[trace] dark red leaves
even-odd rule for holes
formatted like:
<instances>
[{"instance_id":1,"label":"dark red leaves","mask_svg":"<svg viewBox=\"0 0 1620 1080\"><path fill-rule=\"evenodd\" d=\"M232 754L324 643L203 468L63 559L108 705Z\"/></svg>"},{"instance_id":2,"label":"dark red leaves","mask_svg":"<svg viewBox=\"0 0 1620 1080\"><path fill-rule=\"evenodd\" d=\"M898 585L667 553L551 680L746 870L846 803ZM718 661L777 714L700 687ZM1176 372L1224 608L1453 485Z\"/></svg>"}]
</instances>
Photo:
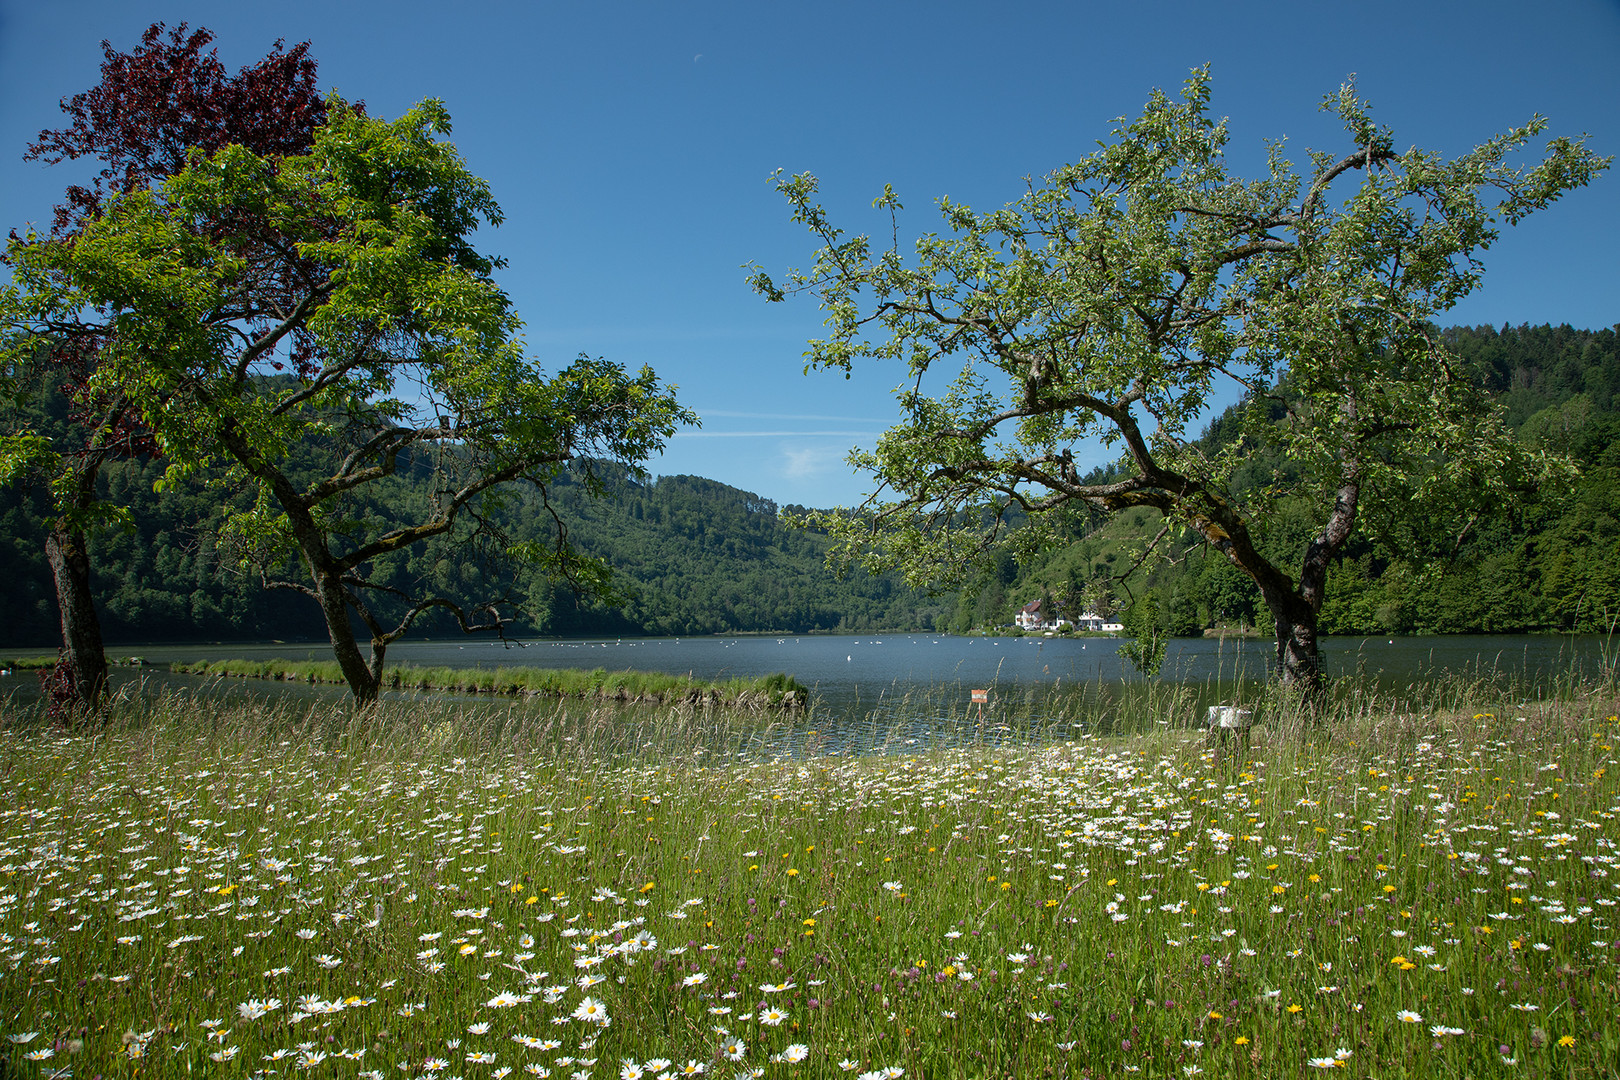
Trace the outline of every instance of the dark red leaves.
<instances>
[{"instance_id":1,"label":"dark red leaves","mask_svg":"<svg viewBox=\"0 0 1620 1080\"><path fill-rule=\"evenodd\" d=\"M102 83L60 103L72 123L62 129L42 131L24 157L50 164L83 157L98 158L104 165L89 187L71 185L55 213L52 234L64 235L98 211L105 195L141 189L183 168L193 147L210 154L227 145L239 144L264 157L306 153L327 109L316 82L316 66L306 41L288 50L279 39L266 57L230 76L209 46L215 35L202 27L188 35L185 22L164 35L165 25L155 22L143 35L140 45L128 53L120 53L103 40Z\"/></svg>"},{"instance_id":2,"label":"dark red leaves","mask_svg":"<svg viewBox=\"0 0 1620 1080\"><path fill-rule=\"evenodd\" d=\"M166 33L164 23L153 23L130 53L119 53L104 39L101 84L60 102L69 126L41 132L23 156L49 165L86 157L100 160L102 167L88 186L70 185L54 214L52 238L70 244L83 222L100 215L105 197L146 188L183 169L193 149L210 154L234 143L267 158L307 153L328 109L316 82L316 65L306 41L288 50L279 39L266 57L230 76L210 46L215 36L203 27L188 34L185 22ZM105 340L97 333L61 336L51 344L51 360L75 419L89 431L87 448L130 454L153 453L156 445L121 400L93 392L90 378ZM294 351L294 368L306 376L317 367L307 347ZM285 291L287 282L271 283L268 292ZM241 222L218 222L221 230Z\"/></svg>"}]
</instances>

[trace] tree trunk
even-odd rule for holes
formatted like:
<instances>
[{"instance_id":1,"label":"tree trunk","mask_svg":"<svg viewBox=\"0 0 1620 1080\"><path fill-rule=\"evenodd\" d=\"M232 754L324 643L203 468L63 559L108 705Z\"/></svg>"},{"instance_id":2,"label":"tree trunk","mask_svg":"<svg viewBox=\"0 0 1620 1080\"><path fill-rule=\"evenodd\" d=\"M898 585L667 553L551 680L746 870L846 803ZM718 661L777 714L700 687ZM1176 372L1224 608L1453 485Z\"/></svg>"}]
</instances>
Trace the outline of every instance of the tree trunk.
<instances>
[{"instance_id":1,"label":"tree trunk","mask_svg":"<svg viewBox=\"0 0 1620 1080\"><path fill-rule=\"evenodd\" d=\"M317 573L315 577L315 593L327 625L329 638L335 657L357 703L363 707L375 704L379 696L382 652L373 642L373 658L369 664L360 651L341 583L334 575Z\"/></svg>"},{"instance_id":2,"label":"tree trunk","mask_svg":"<svg viewBox=\"0 0 1620 1080\"><path fill-rule=\"evenodd\" d=\"M64 656L72 676L75 695L82 704L93 707L99 703L107 687L108 671L100 625L93 601L90 578L90 568L85 534L59 518L46 537L46 552L59 608Z\"/></svg>"},{"instance_id":3,"label":"tree trunk","mask_svg":"<svg viewBox=\"0 0 1620 1080\"><path fill-rule=\"evenodd\" d=\"M1283 686L1300 689L1307 698L1316 698L1323 690L1321 663L1317 637L1317 614L1305 605L1300 605L1298 616L1276 618L1276 625L1278 668Z\"/></svg>"},{"instance_id":4,"label":"tree trunk","mask_svg":"<svg viewBox=\"0 0 1620 1080\"><path fill-rule=\"evenodd\" d=\"M1317 634L1318 610L1290 588L1261 585L1262 595L1273 617L1277 652L1277 673L1283 686L1298 689L1308 700L1318 697L1323 689L1321 665Z\"/></svg>"}]
</instances>

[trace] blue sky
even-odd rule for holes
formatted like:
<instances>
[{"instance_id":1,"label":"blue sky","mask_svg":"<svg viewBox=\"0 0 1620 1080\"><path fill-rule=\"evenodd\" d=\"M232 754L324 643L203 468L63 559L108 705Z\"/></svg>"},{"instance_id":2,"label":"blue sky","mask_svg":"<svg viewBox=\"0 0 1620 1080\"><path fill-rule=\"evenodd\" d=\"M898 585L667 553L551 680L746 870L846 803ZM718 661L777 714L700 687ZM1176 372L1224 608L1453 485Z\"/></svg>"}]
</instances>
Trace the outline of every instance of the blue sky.
<instances>
[{"instance_id":1,"label":"blue sky","mask_svg":"<svg viewBox=\"0 0 1620 1080\"><path fill-rule=\"evenodd\" d=\"M390 117L426 96L444 98L455 120L454 138L472 169L490 181L507 220L479 242L511 263L501 278L526 322L530 352L556 366L582 352L657 370L703 418L702 430L678 437L651 471L701 474L786 503L820 506L856 502L867 487L841 460L852 444L868 445L897 414L891 391L904 373L867 366L850 378L802 372L804 342L821 328L813 302L768 305L747 289L742 265L754 259L773 272L809 261L814 247L768 182L773 169L816 172L835 222L853 232L886 230L870 201L891 182L908 206L901 225L912 233L938 228L932 202L942 195L985 209L1017 199L1023 181L1089 153L1117 116L1137 113L1153 86L1176 90L1194 65L1212 64L1215 113L1230 116L1234 165L1258 170L1264 138L1287 136L1297 162L1307 146L1342 149L1316 104L1351 72L1397 143L1456 153L1539 112L1562 134L1589 133L1601 154L1620 150L1620 1L1325 3L1112 2L1108 3L509 3L191 2L0 2L0 227L44 220L73 172L20 161L26 142L61 119L58 100L98 81L101 38L128 50L151 21L208 26L231 70L262 56L276 38L311 41L323 84ZM1620 323L1620 176L1611 174L1505 235L1487 256L1486 284L1447 320L1458 323L1564 323L1593 328Z\"/></svg>"}]
</instances>

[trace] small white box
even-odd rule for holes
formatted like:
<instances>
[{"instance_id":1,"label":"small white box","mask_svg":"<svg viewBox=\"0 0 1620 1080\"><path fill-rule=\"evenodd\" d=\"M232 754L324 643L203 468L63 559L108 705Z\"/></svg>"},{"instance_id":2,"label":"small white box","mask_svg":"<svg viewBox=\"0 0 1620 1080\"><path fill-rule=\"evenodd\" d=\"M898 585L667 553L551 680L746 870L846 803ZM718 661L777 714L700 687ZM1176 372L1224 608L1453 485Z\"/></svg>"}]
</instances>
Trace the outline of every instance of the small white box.
<instances>
[{"instance_id":1,"label":"small white box","mask_svg":"<svg viewBox=\"0 0 1620 1080\"><path fill-rule=\"evenodd\" d=\"M1239 708L1234 706L1210 706L1207 712L1206 721L1207 727L1214 728L1243 730L1253 726L1253 710Z\"/></svg>"}]
</instances>

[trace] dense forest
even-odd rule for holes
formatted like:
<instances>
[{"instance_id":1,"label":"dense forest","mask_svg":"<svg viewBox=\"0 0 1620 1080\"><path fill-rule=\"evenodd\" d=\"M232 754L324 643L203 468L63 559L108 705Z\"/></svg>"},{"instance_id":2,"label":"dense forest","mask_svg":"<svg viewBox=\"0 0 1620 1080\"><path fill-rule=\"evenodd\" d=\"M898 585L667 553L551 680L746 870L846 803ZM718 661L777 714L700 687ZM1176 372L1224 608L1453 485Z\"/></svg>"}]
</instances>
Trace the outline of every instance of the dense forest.
<instances>
[{"instance_id":1,"label":"dense forest","mask_svg":"<svg viewBox=\"0 0 1620 1080\"><path fill-rule=\"evenodd\" d=\"M504 578L496 562L483 557L490 544L469 544L465 535L441 538L371 568L370 578L406 589L424 582L453 595L509 596L513 635L690 634L932 628L943 620L952 602L909 590L894 577L833 576L824 568L825 537L785 526L773 502L710 480L679 475L643 482L596 465L607 487L601 498L588 492L582 474L564 473L544 493L515 488L483 511L509 544L554 543L554 511L577 549L609 564L624 602L618 607L577 597L571 586L535 575ZM325 631L313 600L289 589L265 589L258 568L245 564L231 538L220 534L222 507L233 493L193 483L153 490L167 465L162 459L114 460L103 468L103 494L129 510L127 523L103 528L92 540L94 586L108 641L319 639ZM59 639L56 607L42 545L46 503L40 490L0 490L0 555L8 571L0 580L0 603L9 615L0 629L0 645L49 646ZM424 500L420 474L405 468L399 477L344 509L350 517L387 517L391 506ZM450 617L431 613L418 621L413 637L460 633ZM60 422L64 403L49 393L29 420L36 426Z\"/></svg>"},{"instance_id":2,"label":"dense forest","mask_svg":"<svg viewBox=\"0 0 1620 1080\"><path fill-rule=\"evenodd\" d=\"M1577 471L1565 481L1527 492L1513 505L1482 506L1469 521L1440 523L1429 535L1358 537L1330 571L1320 630L1331 634L1607 632L1620 620L1620 350L1615 329L1591 331L1559 326L1447 329L1446 341L1498 403L1521 443L1572 459ZM1163 523L1156 512L1142 508L1111 518L1076 513L1067 524L1067 540L1022 565L1003 556L961 594L950 625L957 630L1006 624L1021 605L1044 597L1060 608L1096 607L1122 616L1128 627L1145 616L1170 635L1198 635L1211 628L1255 626L1269 636L1265 606L1252 583L1188 531L1171 528L1158 552L1143 554ZM1306 504L1285 499L1261 533L1267 556L1285 562L1319 526ZM1243 484L1290 484L1288 462L1255 458L1238 479ZM1211 423L1202 440L1210 455L1232 441L1237 428L1235 407Z\"/></svg>"},{"instance_id":3,"label":"dense forest","mask_svg":"<svg viewBox=\"0 0 1620 1080\"><path fill-rule=\"evenodd\" d=\"M970 587L937 598L905 588L895 577L833 576L822 565L828 543L818 532L787 528L773 502L711 480L677 475L645 482L609 473L607 496L594 497L580 479L565 473L545 493L515 491L490 511L511 542L550 542L554 510L577 548L612 565L625 602L617 607L578 599L568 585L534 577L505 581L461 539L442 538L373 571L381 578L459 587L465 592L507 591L520 612L512 634L677 634L947 628L959 631L1006 626L1021 605L1044 596L1057 608L1093 608L1131 620L1150 618L1165 632L1182 636L1265 622L1265 608L1250 581L1184 531L1171 529L1157 553L1143 554L1163 524L1154 510L1137 510L1110 518L1078 512L1068 521L1067 540L1021 565L1003 552ZM1473 518L1423 537L1360 537L1331 571L1321 629L1338 634L1605 631L1620 617L1620 351L1615 332L1543 327L1448 329L1449 344L1494 396L1521 441L1573 459L1578 469L1569 481L1529 492L1513 506L1483 506ZM229 491L186 484L155 494L164 461L116 461L103 470L107 496L130 509L126 525L106 527L94 540L95 586L110 641L320 638L323 624L310 599L288 590L267 590L217 527ZM45 507L40 491L0 490L2 644L44 646L58 640L57 615L41 544ZM1263 535L1276 553L1297 547L1317 524L1303 505L1284 500ZM366 503L349 507L350 514L388 514L390 501L425 498L408 471ZM1288 462L1254 460L1241 482L1287 484ZM1203 438L1211 452L1230 440L1236 424L1229 413L1213 421ZM419 623L418 636L457 633L452 621L430 616ZM50 423L63 412L47 393L30 422Z\"/></svg>"}]
</instances>

